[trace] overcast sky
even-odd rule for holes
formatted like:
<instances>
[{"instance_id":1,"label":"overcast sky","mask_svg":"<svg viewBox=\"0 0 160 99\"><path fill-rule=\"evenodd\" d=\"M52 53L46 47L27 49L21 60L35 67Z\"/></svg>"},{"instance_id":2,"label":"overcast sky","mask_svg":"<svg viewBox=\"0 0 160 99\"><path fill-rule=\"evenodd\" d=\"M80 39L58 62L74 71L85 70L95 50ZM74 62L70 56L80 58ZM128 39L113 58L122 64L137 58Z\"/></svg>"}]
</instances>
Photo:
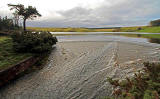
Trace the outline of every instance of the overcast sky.
<instances>
[{"instance_id":1,"label":"overcast sky","mask_svg":"<svg viewBox=\"0 0 160 99\"><path fill-rule=\"evenodd\" d=\"M26 6L31 5L37 8L37 9L42 15L42 17L35 19L37 20L31 21L27 21L27 26L42 27L101 27L122 26L127 26L146 25L148 24L150 20L159 19L160 17L160 0L0 0L0 16L6 16L6 15L11 17L11 13L12 13L7 6L7 4L11 3L12 4L23 4Z\"/></svg>"}]
</instances>

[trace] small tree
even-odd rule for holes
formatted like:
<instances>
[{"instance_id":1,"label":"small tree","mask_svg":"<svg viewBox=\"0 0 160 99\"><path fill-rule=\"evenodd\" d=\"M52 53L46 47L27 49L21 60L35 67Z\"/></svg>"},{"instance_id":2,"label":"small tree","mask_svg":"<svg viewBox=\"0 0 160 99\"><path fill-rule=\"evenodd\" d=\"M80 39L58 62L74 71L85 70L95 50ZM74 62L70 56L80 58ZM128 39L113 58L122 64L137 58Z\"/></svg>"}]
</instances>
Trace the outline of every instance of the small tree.
<instances>
[{"instance_id":1,"label":"small tree","mask_svg":"<svg viewBox=\"0 0 160 99\"><path fill-rule=\"evenodd\" d=\"M39 13L35 7L29 6L26 8L25 9L24 5L20 4L16 5L10 4L7 5L12 8L9 10L15 10L15 13L17 13L17 15L21 16L23 19L23 27L25 32L26 28L26 20L29 19L33 19L39 16L40 18L41 14L39 14Z\"/></svg>"}]
</instances>

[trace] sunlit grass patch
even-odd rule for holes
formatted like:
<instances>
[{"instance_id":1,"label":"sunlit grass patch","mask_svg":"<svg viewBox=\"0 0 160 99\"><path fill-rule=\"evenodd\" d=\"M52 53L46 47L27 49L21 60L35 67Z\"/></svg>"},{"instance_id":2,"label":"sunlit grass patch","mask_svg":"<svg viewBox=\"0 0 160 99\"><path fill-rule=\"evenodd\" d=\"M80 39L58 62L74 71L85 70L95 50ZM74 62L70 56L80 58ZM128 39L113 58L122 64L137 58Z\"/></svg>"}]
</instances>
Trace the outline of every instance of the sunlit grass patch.
<instances>
[{"instance_id":1,"label":"sunlit grass patch","mask_svg":"<svg viewBox=\"0 0 160 99\"><path fill-rule=\"evenodd\" d=\"M115 30L116 29L106 29L108 28L104 29L98 28L100 29L96 28L98 29L90 28L45 28L41 27L43 28L39 27L29 27L26 29L37 31L43 31L56 32L111 32Z\"/></svg>"},{"instance_id":2,"label":"sunlit grass patch","mask_svg":"<svg viewBox=\"0 0 160 99\"><path fill-rule=\"evenodd\" d=\"M160 33L160 26L155 27L147 26L138 26L136 27L123 27L118 30L118 31L123 32L141 32L154 33Z\"/></svg>"},{"instance_id":3,"label":"sunlit grass patch","mask_svg":"<svg viewBox=\"0 0 160 99\"><path fill-rule=\"evenodd\" d=\"M58 32L141 32L156 33L160 33L160 26L155 27L147 26L137 26L133 27L129 27L113 28L52 28L36 27L27 27L27 29L37 31L43 31Z\"/></svg>"},{"instance_id":4,"label":"sunlit grass patch","mask_svg":"<svg viewBox=\"0 0 160 99\"><path fill-rule=\"evenodd\" d=\"M156 26L158 27L143 27L143 29L141 30L139 30L139 32L143 32L156 33L160 33L160 26Z\"/></svg>"}]
</instances>

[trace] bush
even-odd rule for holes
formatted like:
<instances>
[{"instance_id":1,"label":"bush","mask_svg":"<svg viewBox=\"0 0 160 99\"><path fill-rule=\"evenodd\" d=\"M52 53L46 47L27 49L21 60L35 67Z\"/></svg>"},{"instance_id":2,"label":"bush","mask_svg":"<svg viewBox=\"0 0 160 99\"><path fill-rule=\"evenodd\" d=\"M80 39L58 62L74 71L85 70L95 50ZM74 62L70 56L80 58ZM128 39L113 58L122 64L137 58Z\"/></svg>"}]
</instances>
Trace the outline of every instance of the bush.
<instances>
[{"instance_id":1,"label":"bush","mask_svg":"<svg viewBox=\"0 0 160 99\"><path fill-rule=\"evenodd\" d=\"M13 49L17 52L26 52L37 53L41 53L51 51L52 47L52 45L56 44L57 40L57 38L52 36L54 35L50 34L52 33L46 32L35 32L28 31L24 32L17 32L12 34L11 36L13 40Z\"/></svg>"},{"instance_id":2,"label":"bush","mask_svg":"<svg viewBox=\"0 0 160 99\"><path fill-rule=\"evenodd\" d=\"M112 78L108 78L108 81L114 86L115 90L114 89L113 93L115 97L120 97L116 99L159 99L160 91L160 63L152 63L146 62L148 63L144 63L144 69L138 73L132 78L125 78L127 79L122 81L118 80L113 80ZM113 98L107 98L110 99L115 99Z\"/></svg>"}]
</instances>

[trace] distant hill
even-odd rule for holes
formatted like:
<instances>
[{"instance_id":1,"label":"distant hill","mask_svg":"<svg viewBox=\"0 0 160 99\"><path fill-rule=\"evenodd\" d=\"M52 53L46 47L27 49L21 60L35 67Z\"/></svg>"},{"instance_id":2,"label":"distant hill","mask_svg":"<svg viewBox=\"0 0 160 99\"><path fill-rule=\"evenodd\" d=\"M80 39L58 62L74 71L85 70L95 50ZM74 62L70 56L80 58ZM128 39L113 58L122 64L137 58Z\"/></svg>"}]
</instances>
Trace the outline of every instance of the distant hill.
<instances>
[{"instance_id":1,"label":"distant hill","mask_svg":"<svg viewBox=\"0 0 160 99\"><path fill-rule=\"evenodd\" d=\"M160 26L160 19L156 20L154 20L150 22L150 26Z\"/></svg>"},{"instance_id":2,"label":"distant hill","mask_svg":"<svg viewBox=\"0 0 160 99\"><path fill-rule=\"evenodd\" d=\"M101 28L86 28L89 29L118 29L122 27L103 27Z\"/></svg>"}]
</instances>

